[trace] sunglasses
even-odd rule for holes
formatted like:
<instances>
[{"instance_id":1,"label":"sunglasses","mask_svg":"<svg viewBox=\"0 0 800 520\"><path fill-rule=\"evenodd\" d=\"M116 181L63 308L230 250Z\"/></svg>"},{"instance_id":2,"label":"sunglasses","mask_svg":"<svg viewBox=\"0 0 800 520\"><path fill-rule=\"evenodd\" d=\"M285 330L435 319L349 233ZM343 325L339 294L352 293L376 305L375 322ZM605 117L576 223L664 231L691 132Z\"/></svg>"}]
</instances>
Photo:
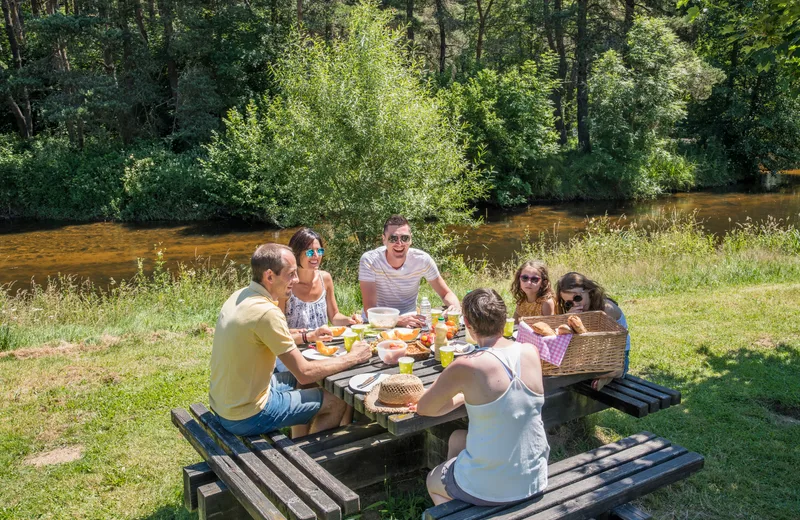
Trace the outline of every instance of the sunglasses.
<instances>
[{"instance_id":1,"label":"sunglasses","mask_svg":"<svg viewBox=\"0 0 800 520\"><path fill-rule=\"evenodd\" d=\"M583 300L583 296L579 295L575 295L572 300L565 300L563 304L564 308L568 311L569 310L573 307L575 303L579 303Z\"/></svg>"},{"instance_id":2,"label":"sunglasses","mask_svg":"<svg viewBox=\"0 0 800 520\"><path fill-rule=\"evenodd\" d=\"M399 241L403 243L410 243L412 238L411 235L390 235L387 240L391 243L396 243Z\"/></svg>"},{"instance_id":3,"label":"sunglasses","mask_svg":"<svg viewBox=\"0 0 800 520\"><path fill-rule=\"evenodd\" d=\"M530 276L523 274L518 278L524 283L530 282L533 283L538 283L541 279L541 277L537 276Z\"/></svg>"},{"instance_id":4,"label":"sunglasses","mask_svg":"<svg viewBox=\"0 0 800 520\"><path fill-rule=\"evenodd\" d=\"M313 257L315 252L318 256L322 257L325 253L325 252L324 248L319 248L315 250L313 249L309 249L305 251L305 255L309 258Z\"/></svg>"}]
</instances>

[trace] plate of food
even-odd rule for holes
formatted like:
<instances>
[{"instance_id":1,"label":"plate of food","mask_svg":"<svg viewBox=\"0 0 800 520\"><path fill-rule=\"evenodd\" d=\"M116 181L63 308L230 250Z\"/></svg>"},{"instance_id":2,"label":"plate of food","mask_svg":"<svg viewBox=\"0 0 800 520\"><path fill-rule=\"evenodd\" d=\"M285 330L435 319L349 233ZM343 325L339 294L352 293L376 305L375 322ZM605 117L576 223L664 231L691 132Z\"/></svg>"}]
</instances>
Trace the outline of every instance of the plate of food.
<instances>
[{"instance_id":1,"label":"plate of food","mask_svg":"<svg viewBox=\"0 0 800 520\"><path fill-rule=\"evenodd\" d=\"M448 344L454 347L454 355L456 356L468 354L475 350L475 345L469 343L463 342L452 342Z\"/></svg>"},{"instance_id":2,"label":"plate of food","mask_svg":"<svg viewBox=\"0 0 800 520\"><path fill-rule=\"evenodd\" d=\"M348 385L354 392L362 392L367 393L376 385L389 376L389 374L375 374L365 373L363 374L358 374L350 378Z\"/></svg>"},{"instance_id":3,"label":"plate of food","mask_svg":"<svg viewBox=\"0 0 800 520\"><path fill-rule=\"evenodd\" d=\"M326 345L321 342L317 342L316 348L312 347L302 351L302 355L309 360L322 360L345 355L347 352L343 345L338 346L334 345Z\"/></svg>"}]
</instances>

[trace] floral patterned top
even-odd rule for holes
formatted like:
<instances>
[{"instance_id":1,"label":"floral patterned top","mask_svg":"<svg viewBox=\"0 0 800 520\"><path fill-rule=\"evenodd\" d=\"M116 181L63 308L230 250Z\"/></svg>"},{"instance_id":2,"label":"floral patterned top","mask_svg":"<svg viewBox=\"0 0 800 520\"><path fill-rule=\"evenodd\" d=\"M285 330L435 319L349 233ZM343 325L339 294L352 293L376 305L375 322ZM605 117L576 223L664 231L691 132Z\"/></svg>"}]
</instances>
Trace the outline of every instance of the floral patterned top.
<instances>
[{"instance_id":1,"label":"floral patterned top","mask_svg":"<svg viewBox=\"0 0 800 520\"><path fill-rule=\"evenodd\" d=\"M318 278L323 287L322 295L316 300L312 302L306 302L291 294L286 304L286 310L285 314L289 328L294 329L304 329L313 330L317 328L328 324L327 306L326 297L326 291L322 277L318 275Z\"/></svg>"},{"instance_id":2,"label":"floral patterned top","mask_svg":"<svg viewBox=\"0 0 800 520\"><path fill-rule=\"evenodd\" d=\"M516 314L519 318L531 316L538 316L542 315L542 311L543 303L552 297L546 294L545 296L540 297L534 302L525 301L517 305Z\"/></svg>"}]
</instances>

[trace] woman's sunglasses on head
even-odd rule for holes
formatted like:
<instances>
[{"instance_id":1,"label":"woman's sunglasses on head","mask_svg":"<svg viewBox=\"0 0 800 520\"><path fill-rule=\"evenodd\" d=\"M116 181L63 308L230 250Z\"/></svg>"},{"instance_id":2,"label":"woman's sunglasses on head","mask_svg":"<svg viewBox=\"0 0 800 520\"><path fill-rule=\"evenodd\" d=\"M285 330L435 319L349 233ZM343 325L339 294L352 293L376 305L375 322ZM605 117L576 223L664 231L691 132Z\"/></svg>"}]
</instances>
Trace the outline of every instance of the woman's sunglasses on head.
<instances>
[{"instance_id":1,"label":"woman's sunglasses on head","mask_svg":"<svg viewBox=\"0 0 800 520\"><path fill-rule=\"evenodd\" d=\"M524 283L530 282L533 283L538 283L541 279L541 277L537 276L530 276L523 274L518 278Z\"/></svg>"},{"instance_id":2,"label":"woman's sunglasses on head","mask_svg":"<svg viewBox=\"0 0 800 520\"><path fill-rule=\"evenodd\" d=\"M407 243L411 242L411 235L407 235L403 234L405 235L390 235L387 240L391 243L396 243L399 241L403 243Z\"/></svg>"},{"instance_id":3,"label":"woman's sunglasses on head","mask_svg":"<svg viewBox=\"0 0 800 520\"><path fill-rule=\"evenodd\" d=\"M325 249L323 248L320 248L316 249L309 249L305 251L305 255L310 258L314 256L315 252L318 256L322 257L325 253Z\"/></svg>"}]
</instances>

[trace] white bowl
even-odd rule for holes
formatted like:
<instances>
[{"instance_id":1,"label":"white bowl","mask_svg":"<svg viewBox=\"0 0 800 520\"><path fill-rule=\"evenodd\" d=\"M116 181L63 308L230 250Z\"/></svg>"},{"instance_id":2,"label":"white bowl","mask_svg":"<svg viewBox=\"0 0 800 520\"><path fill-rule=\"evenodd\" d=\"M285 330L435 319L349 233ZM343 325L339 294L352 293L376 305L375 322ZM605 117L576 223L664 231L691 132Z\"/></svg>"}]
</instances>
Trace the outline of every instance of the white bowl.
<instances>
[{"instance_id":1,"label":"white bowl","mask_svg":"<svg viewBox=\"0 0 800 520\"><path fill-rule=\"evenodd\" d=\"M368 308L367 315L370 325L377 328L391 328L395 326L399 318L399 310L392 308L382 307Z\"/></svg>"},{"instance_id":2,"label":"white bowl","mask_svg":"<svg viewBox=\"0 0 800 520\"><path fill-rule=\"evenodd\" d=\"M400 358L406 356L407 344L401 340L385 340L377 343L377 351L381 361L386 364L393 365L398 364ZM391 349L387 348L391 344L402 344L403 348Z\"/></svg>"}]
</instances>

